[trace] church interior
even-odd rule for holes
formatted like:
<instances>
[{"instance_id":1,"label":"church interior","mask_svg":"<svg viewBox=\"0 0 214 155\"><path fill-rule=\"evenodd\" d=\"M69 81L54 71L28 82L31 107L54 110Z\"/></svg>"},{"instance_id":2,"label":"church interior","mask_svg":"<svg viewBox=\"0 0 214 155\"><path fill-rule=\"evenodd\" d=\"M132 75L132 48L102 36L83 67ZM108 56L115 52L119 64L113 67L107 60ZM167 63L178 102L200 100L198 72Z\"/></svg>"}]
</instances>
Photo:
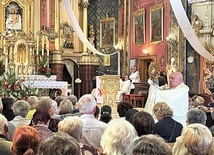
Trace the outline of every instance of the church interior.
<instances>
[{"instance_id":1,"label":"church interior","mask_svg":"<svg viewBox=\"0 0 214 155\"><path fill-rule=\"evenodd\" d=\"M118 154L141 154L145 146L145 154L153 154L156 149L158 154L168 155L173 154L214 154L214 18L214 0L209 0L0 0L0 133L0 155L3 148L11 154L77 154L103 154L107 155ZM3 132L6 141L9 133L10 141L8 145L1 146ZM38 143L34 151L31 147L35 145L34 137L38 137ZM45 90L39 96L33 94L39 89ZM29 139L23 143L16 139L16 137ZM200 151L206 150L203 153L199 152L189 153L193 150ZM12 153L19 150L29 153ZM165 81L162 86L161 75ZM174 153L177 151L184 151L185 153ZM137 77L131 79L136 73L138 73ZM171 153L167 153L166 145ZM31 128L38 131L33 133ZM70 153L68 148L72 144ZM76 149L78 153L72 153ZM16 142L21 144L15 146Z\"/></svg>"},{"instance_id":2,"label":"church interior","mask_svg":"<svg viewBox=\"0 0 214 155\"><path fill-rule=\"evenodd\" d=\"M79 1L67 0L0 0L0 9L2 16L0 18L0 53L1 59L5 65L6 70L13 70L19 75L39 75L38 67L45 63L47 67L51 69L53 75L57 75L55 80L67 82L70 92L80 97L84 94L90 93L96 86L96 76L107 76L103 79L123 77L130 74L130 67L135 65L140 74L141 82L145 84L150 77L149 66L153 61L158 64L157 70L165 72L168 76L172 71L180 71L184 76L184 81L190 88L190 93L205 94L211 94L214 87L214 83L213 76L214 72L213 61L213 33L214 29L212 1L200 0L182 0L178 2L171 0L77 0ZM111 91L117 84L115 81L109 84Z\"/></svg>"}]
</instances>

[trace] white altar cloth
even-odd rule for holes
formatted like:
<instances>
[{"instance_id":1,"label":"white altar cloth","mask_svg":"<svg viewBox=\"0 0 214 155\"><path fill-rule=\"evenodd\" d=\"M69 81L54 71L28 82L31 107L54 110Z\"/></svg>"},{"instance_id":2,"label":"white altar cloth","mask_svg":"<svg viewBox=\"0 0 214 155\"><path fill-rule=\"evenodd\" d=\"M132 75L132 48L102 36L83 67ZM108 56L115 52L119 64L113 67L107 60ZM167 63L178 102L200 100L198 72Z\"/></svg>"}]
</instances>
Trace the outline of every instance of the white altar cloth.
<instances>
[{"instance_id":1,"label":"white altar cloth","mask_svg":"<svg viewBox=\"0 0 214 155\"><path fill-rule=\"evenodd\" d=\"M49 78L44 75L19 75L20 78L22 78L27 81L27 80L30 81L56 81L57 80L57 76L55 75L51 75Z\"/></svg>"},{"instance_id":2,"label":"white altar cloth","mask_svg":"<svg viewBox=\"0 0 214 155\"><path fill-rule=\"evenodd\" d=\"M68 82L64 81L25 81L22 83L26 86L33 85L38 88L47 89L60 89L62 90L62 94L63 96L67 96L68 84Z\"/></svg>"}]
</instances>

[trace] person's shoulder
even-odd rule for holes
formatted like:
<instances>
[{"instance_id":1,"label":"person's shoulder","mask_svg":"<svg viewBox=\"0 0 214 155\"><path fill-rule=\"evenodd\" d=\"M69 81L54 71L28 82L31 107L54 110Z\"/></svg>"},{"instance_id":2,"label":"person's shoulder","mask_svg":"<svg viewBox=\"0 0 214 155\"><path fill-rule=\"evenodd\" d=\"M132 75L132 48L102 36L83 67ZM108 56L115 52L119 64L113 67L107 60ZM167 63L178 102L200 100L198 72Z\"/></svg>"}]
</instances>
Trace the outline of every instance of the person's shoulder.
<instances>
[{"instance_id":1,"label":"person's shoulder","mask_svg":"<svg viewBox=\"0 0 214 155\"><path fill-rule=\"evenodd\" d=\"M211 146L209 151L209 155L213 155L214 153L214 143L211 144L213 145ZM213 142L214 142L214 136L213 138Z\"/></svg>"},{"instance_id":2,"label":"person's shoulder","mask_svg":"<svg viewBox=\"0 0 214 155\"><path fill-rule=\"evenodd\" d=\"M98 155L98 150L94 147L90 145L82 144L80 145L81 149L82 155Z\"/></svg>"}]
</instances>

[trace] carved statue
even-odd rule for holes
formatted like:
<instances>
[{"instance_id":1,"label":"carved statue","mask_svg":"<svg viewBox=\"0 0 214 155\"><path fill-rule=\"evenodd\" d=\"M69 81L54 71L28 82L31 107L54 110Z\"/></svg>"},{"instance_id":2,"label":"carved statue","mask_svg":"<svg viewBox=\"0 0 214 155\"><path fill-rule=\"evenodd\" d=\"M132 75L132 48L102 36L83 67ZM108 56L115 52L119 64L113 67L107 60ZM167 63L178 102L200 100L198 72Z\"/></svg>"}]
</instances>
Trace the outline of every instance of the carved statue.
<instances>
[{"instance_id":1,"label":"carved statue","mask_svg":"<svg viewBox=\"0 0 214 155\"><path fill-rule=\"evenodd\" d=\"M155 61L154 61L150 63L148 71L149 75L149 78L154 82L156 82L157 81L159 76L160 76L160 68L159 64Z\"/></svg>"},{"instance_id":2,"label":"carved statue","mask_svg":"<svg viewBox=\"0 0 214 155\"><path fill-rule=\"evenodd\" d=\"M94 30L94 26L91 24L89 27L89 37L90 35L89 39L90 43L94 46L95 46L94 43L95 34Z\"/></svg>"},{"instance_id":3,"label":"carved statue","mask_svg":"<svg viewBox=\"0 0 214 155\"><path fill-rule=\"evenodd\" d=\"M63 34L61 36L63 39L63 47L65 48L74 49L73 40L73 28L66 22L60 24L60 28L63 29Z\"/></svg>"},{"instance_id":4,"label":"carved statue","mask_svg":"<svg viewBox=\"0 0 214 155\"><path fill-rule=\"evenodd\" d=\"M194 15L193 18L192 22L192 26L195 31L195 33L198 37L199 33L199 30L201 30L203 26L203 23L202 22L197 15Z\"/></svg>"}]
</instances>

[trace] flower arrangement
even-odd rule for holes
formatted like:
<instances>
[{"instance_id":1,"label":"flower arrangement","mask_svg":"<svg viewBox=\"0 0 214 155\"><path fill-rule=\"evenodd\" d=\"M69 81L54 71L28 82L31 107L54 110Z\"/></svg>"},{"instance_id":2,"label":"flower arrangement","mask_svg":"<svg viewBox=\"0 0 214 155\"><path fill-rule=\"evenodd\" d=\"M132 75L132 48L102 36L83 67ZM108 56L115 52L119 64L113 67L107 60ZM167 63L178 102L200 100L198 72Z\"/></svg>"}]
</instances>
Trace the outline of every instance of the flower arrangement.
<instances>
[{"instance_id":1,"label":"flower arrangement","mask_svg":"<svg viewBox=\"0 0 214 155\"><path fill-rule=\"evenodd\" d=\"M38 74L41 75L45 75L46 77L50 77L52 72L50 68L49 69L47 61L41 61L39 66L38 67Z\"/></svg>"},{"instance_id":2,"label":"flower arrangement","mask_svg":"<svg viewBox=\"0 0 214 155\"><path fill-rule=\"evenodd\" d=\"M0 59L0 76L2 76L4 74L5 70L5 66L2 59L1 61Z\"/></svg>"},{"instance_id":3,"label":"flower arrangement","mask_svg":"<svg viewBox=\"0 0 214 155\"><path fill-rule=\"evenodd\" d=\"M36 96L38 95L38 90L33 84L28 86L26 86L23 84L24 80L16 76L17 75L13 72L9 71L3 74L3 80L1 81L0 90L0 94L5 97L9 97L12 96L18 99L18 100L22 100L20 99L26 100L28 97L33 95Z\"/></svg>"}]
</instances>

